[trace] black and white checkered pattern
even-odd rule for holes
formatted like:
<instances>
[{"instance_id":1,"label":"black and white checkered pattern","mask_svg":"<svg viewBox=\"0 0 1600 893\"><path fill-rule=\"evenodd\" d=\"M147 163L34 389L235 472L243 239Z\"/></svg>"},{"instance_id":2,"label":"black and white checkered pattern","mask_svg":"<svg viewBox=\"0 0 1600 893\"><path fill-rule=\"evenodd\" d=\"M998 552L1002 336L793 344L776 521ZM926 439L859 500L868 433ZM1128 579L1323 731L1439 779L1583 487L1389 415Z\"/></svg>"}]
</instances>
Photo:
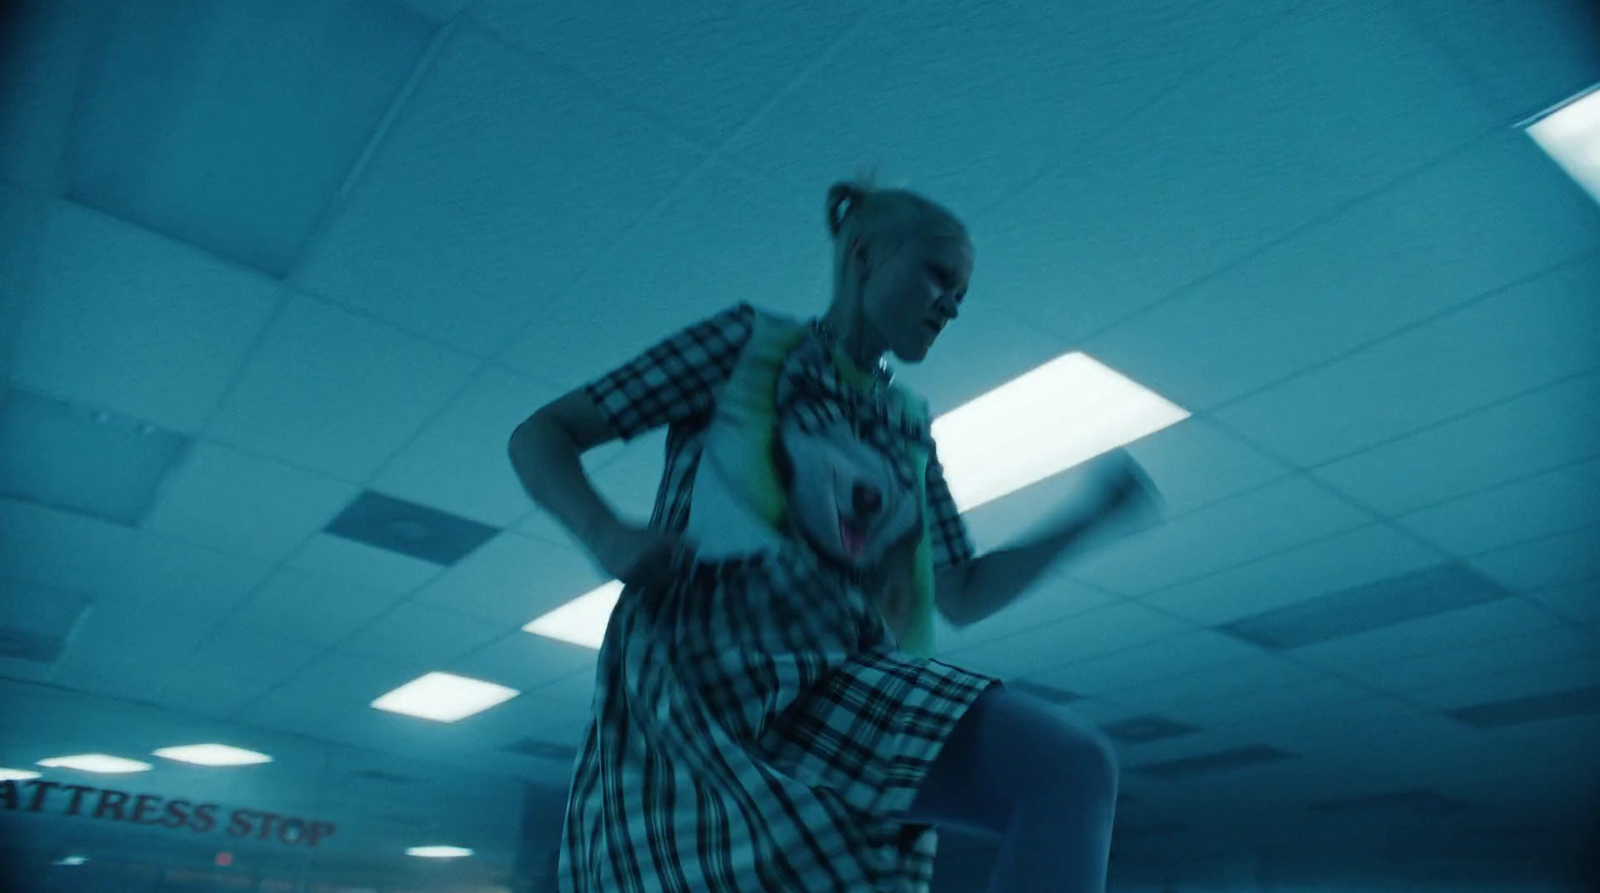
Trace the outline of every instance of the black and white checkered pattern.
<instances>
[{"instance_id":1,"label":"black and white checkered pattern","mask_svg":"<svg viewBox=\"0 0 1600 893\"><path fill-rule=\"evenodd\" d=\"M922 778L960 716L993 680L899 652L870 602L801 547L739 559L686 565L664 590L625 590L610 621L597 672L596 717L581 748L569 805L561 863L562 893L926 890L936 838L928 828L902 824ZM682 529L706 424L753 328L756 310L743 304L675 334L586 389L619 433L629 437L669 424L668 465L658 497L655 524ZM937 565L949 565L970 559L972 547L935 460L928 470L927 489Z\"/></svg>"}]
</instances>

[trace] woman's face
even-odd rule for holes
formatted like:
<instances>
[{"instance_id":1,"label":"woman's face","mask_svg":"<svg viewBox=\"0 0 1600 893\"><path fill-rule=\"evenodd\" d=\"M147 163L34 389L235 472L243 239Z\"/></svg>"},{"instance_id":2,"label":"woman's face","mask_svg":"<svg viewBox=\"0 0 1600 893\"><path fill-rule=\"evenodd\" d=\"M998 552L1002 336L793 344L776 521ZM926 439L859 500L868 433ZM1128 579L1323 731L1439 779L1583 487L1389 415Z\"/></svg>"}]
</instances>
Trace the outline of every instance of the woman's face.
<instances>
[{"instance_id":1,"label":"woman's face","mask_svg":"<svg viewBox=\"0 0 1600 893\"><path fill-rule=\"evenodd\" d=\"M914 364L923 360L947 324L957 317L973 271L974 255L969 239L955 227L948 225L920 226L906 235L873 262L862 292L862 305L867 322L882 337L888 351L902 361Z\"/></svg>"}]
</instances>

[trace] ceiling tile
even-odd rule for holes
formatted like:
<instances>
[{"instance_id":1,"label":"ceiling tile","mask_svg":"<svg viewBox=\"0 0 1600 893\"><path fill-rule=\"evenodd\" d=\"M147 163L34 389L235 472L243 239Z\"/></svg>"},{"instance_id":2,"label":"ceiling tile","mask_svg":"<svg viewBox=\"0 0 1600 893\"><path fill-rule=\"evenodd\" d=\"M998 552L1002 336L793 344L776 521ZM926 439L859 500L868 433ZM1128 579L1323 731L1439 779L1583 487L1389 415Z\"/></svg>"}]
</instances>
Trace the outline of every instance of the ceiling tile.
<instances>
[{"instance_id":1,"label":"ceiling tile","mask_svg":"<svg viewBox=\"0 0 1600 893\"><path fill-rule=\"evenodd\" d=\"M1177 636L1084 661L1071 663L1059 669L1049 671L1038 677L1043 681L1092 696L1116 692L1184 675L1193 671L1227 664L1263 655L1261 649L1208 630L1194 630Z\"/></svg>"},{"instance_id":2,"label":"ceiling tile","mask_svg":"<svg viewBox=\"0 0 1600 893\"><path fill-rule=\"evenodd\" d=\"M1540 590L1600 576L1600 526L1591 526L1482 554L1469 559L1468 563L1490 578L1519 591Z\"/></svg>"},{"instance_id":3,"label":"ceiling tile","mask_svg":"<svg viewBox=\"0 0 1600 893\"><path fill-rule=\"evenodd\" d=\"M1442 311L1592 250L1600 240L1600 218L1589 201L1520 134L1496 134L1294 235L1233 268L1197 284L1135 319L1087 342L1088 349L1191 410L1205 412L1426 319Z\"/></svg>"},{"instance_id":4,"label":"ceiling tile","mask_svg":"<svg viewBox=\"0 0 1600 893\"><path fill-rule=\"evenodd\" d=\"M13 357L13 376L19 384L114 410L187 434L198 430L220 401L237 367L243 363L277 304L279 288L266 278L240 270L197 251L69 203L53 203L45 225L37 270Z\"/></svg>"},{"instance_id":5,"label":"ceiling tile","mask_svg":"<svg viewBox=\"0 0 1600 893\"><path fill-rule=\"evenodd\" d=\"M1580 661L1600 651L1600 638L1580 627L1556 626L1528 614L1512 614L1513 623L1499 636L1472 643L1444 645L1424 650L1404 659L1369 664L1358 661L1347 661L1331 670L1379 691L1401 694L1508 673L1525 672L1541 666Z\"/></svg>"},{"instance_id":6,"label":"ceiling tile","mask_svg":"<svg viewBox=\"0 0 1600 893\"><path fill-rule=\"evenodd\" d=\"M271 683L255 680L247 680L213 672L200 673L175 670L167 680L153 690L150 699L155 703L183 713L218 718L230 716L250 702L260 697L271 687Z\"/></svg>"},{"instance_id":7,"label":"ceiling tile","mask_svg":"<svg viewBox=\"0 0 1600 893\"><path fill-rule=\"evenodd\" d=\"M1456 724L1395 699L1353 696L1330 703L1317 699L1286 705L1285 709L1252 716L1233 727L1235 733L1278 747L1309 755L1360 753L1374 760L1386 749L1409 746L1416 739L1458 737L1464 734Z\"/></svg>"},{"instance_id":8,"label":"ceiling tile","mask_svg":"<svg viewBox=\"0 0 1600 893\"><path fill-rule=\"evenodd\" d=\"M403 5L432 19L442 21L452 19L471 6L474 0L397 0Z\"/></svg>"},{"instance_id":9,"label":"ceiling tile","mask_svg":"<svg viewBox=\"0 0 1600 893\"><path fill-rule=\"evenodd\" d=\"M470 12L474 19L537 56L581 73L611 93L656 112L709 146L719 144L830 47L874 4L858 0L818 7L788 0L776 0L686 8L642 6L621 0L608 0L576 6L514 3L509 0L481 0Z\"/></svg>"},{"instance_id":10,"label":"ceiling tile","mask_svg":"<svg viewBox=\"0 0 1600 893\"><path fill-rule=\"evenodd\" d=\"M999 260L1001 289L1020 303L1018 313L1068 337L1084 338L1235 262L1485 132L1494 124L1456 70L1383 2L1364 0L1350 4L1301 4L1287 17L1216 64L1190 72L1174 88L1116 125L1109 136L1086 150L1073 151L1071 163L999 210L996 224L1008 237ZM1239 332L1197 332L1205 342L1271 334L1275 320L1257 318L1253 327L1221 301L1217 309L1188 318L1188 324L1238 323ZM1182 366L1207 376L1169 394L1180 400L1205 396L1230 349L1204 343L1195 345L1197 364ZM1200 291L1224 294L1251 285L1235 302L1279 305L1311 282L1268 291L1224 273L1230 284ZM1137 356L1118 349L1118 362ZM1182 22L1176 15L1158 31ZM1103 49L1082 57L1104 59ZM1297 345L1313 333L1298 331ZM1124 118L1129 104L1109 119Z\"/></svg>"},{"instance_id":11,"label":"ceiling tile","mask_svg":"<svg viewBox=\"0 0 1600 893\"><path fill-rule=\"evenodd\" d=\"M1410 572L1438 563L1441 557L1437 552L1415 542L1382 525L1372 525L1270 555L1265 558L1142 596L1141 603L1207 625L1220 625L1253 614L1301 602L1338 590Z\"/></svg>"},{"instance_id":12,"label":"ceiling tile","mask_svg":"<svg viewBox=\"0 0 1600 893\"><path fill-rule=\"evenodd\" d=\"M1594 625L1595 631L1600 634L1600 576L1574 581L1549 588L1536 590L1526 593L1525 597L1573 621Z\"/></svg>"},{"instance_id":13,"label":"ceiling tile","mask_svg":"<svg viewBox=\"0 0 1600 893\"><path fill-rule=\"evenodd\" d=\"M1395 519L1396 524L1455 554L1467 556L1584 527L1600 526L1600 507L1591 495L1600 492L1600 460L1588 460L1485 490Z\"/></svg>"},{"instance_id":14,"label":"ceiling tile","mask_svg":"<svg viewBox=\"0 0 1600 893\"><path fill-rule=\"evenodd\" d=\"M61 164L65 152L83 62L96 29L103 17L107 5L94 3L62 3L51 0L25 0L7 5L7 27L0 34L0 131L8 135L0 145L0 174L8 180L55 194L62 177Z\"/></svg>"},{"instance_id":15,"label":"ceiling tile","mask_svg":"<svg viewBox=\"0 0 1600 893\"><path fill-rule=\"evenodd\" d=\"M1193 417L1131 444L1127 450L1143 467L1160 491L1168 515L1184 514L1216 501L1251 490L1289 474L1288 468L1262 454L1236 437L1205 419Z\"/></svg>"},{"instance_id":16,"label":"ceiling tile","mask_svg":"<svg viewBox=\"0 0 1600 893\"><path fill-rule=\"evenodd\" d=\"M1231 702L1242 697L1253 697L1264 691L1296 685L1303 689L1317 684L1326 678L1325 674L1275 657L1254 657L1213 667L1193 670L1177 676L1119 691L1110 699L1119 704L1135 705L1144 712L1167 712L1190 706L1207 704L1219 700Z\"/></svg>"},{"instance_id":17,"label":"ceiling tile","mask_svg":"<svg viewBox=\"0 0 1600 893\"><path fill-rule=\"evenodd\" d=\"M217 625L217 619L173 611L165 604L145 602L125 602L106 599L92 604L68 642L68 654L73 663L105 666L148 661L153 669L164 672L175 666L209 637Z\"/></svg>"},{"instance_id":18,"label":"ceiling tile","mask_svg":"<svg viewBox=\"0 0 1600 893\"><path fill-rule=\"evenodd\" d=\"M1507 122L1523 119L1600 81L1600 10L1586 0L1553 0L1525 6L1485 0L1409 0L1396 6L1410 16L1419 30L1438 42L1456 63L1468 71L1480 93Z\"/></svg>"},{"instance_id":19,"label":"ceiling tile","mask_svg":"<svg viewBox=\"0 0 1600 893\"><path fill-rule=\"evenodd\" d=\"M145 528L220 549L272 561L282 560L324 526L358 492L352 485L224 445L201 440L194 442L183 463L159 494L160 498L144 522Z\"/></svg>"},{"instance_id":20,"label":"ceiling tile","mask_svg":"<svg viewBox=\"0 0 1600 893\"><path fill-rule=\"evenodd\" d=\"M454 29L298 279L317 294L481 357L499 350L519 327L566 299L563 288L654 205L701 160L702 152L669 135L644 114L604 102L467 25Z\"/></svg>"},{"instance_id":21,"label":"ceiling tile","mask_svg":"<svg viewBox=\"0 0 1600 893\"><path fill-rule=\"evenodd\" d=\"M318 301L295 296L287 304L206 430L206 436L352 482L365 480L459 393L478 364L468 357L425 342Z\"/></svg>"},{"instance_id":22,"label":"ceiling tile","mask_svg":"<svg viewBox=\"0 0 1600 893\"><path fill-rule=\"evenodd\" d=\"M1060 163L1121 118L1183 80L1188 73L1244 43L1284 13L1291 4L1173 3L1144 0L1131 4L1066 8L1043 4L957 4L930 15L896 3L880 4L863 25L727 145L731 154L786 182L817 187L853 174L861 164L890 163L884 173L894 180L908 179L960 212L978 212L1011 194L1049 166Z\"/></svg>"},{"instance_id":23,"label":"ceiling tile","mask_svg":"<svg viewBox=\"0 0 1600 893\"><path fill-rule=\"evenodd\" d=\"M591 698L582 694L582 688L565 682L560 682L527 692L493 710L475 717L475 731L480 733L487 746L496 750L520 741L531 739L559 747L575 748L581 744L583 732L593 719ZM534 771L555 769L557 777L571 778L572 761L550 761L550 767L529 767ZM578 675L592 677L592 672Z\"/></svg>"},{"instance_id":24,"label":"ceiling tile","mask_svg":"<svg viewBox=\"0 0 1600 893\"><path fill-rule=\"evenodd\" d=\"M27 191L0 180L0 372L7 382L13 380L10 371L26 303L32 290L35 270L41 250L42 235L48 212L48 200L41 195Z\"/></svg>"},{"instance_id":25,"label":"ceiling tile","mask_svg":"<svg viewBox=\"0 0 1600 893\"><path fill-rule=\"evenodd\" d=\"M1171 718L1208 728L1232 726L1292 711L1308 704L1334 704L1371 699L1372 693L1364 688L1329 676L1315 676L1301 680L1228 697L1211 698L1202 702L1174 705L1162 711Z\"/></svg>"},{"instance_id":26,"label":"ceiling tile","mask_svg":"<svg viewBox=\"0 0 1600 893\"><path fill-rule=\"evenodd\" d=\"M1343 639L1508 598L1508 591L1460 564L1446 563L1345 589L1234 621L1218 630L1271 650L1289 651Z\"/></svg>"},{"instance_id":27,"label":"ceiling tile","mask_svg":"<svg viewBox=\"0 0 1600 893\"><path fill-rule=\"evenodd\" d=\"M303 667L291 678L259 701L245 708L237 717L241 721L276 725L288 717L348 716L368 711L373 700L421 675L426 662L409 660L404 654L390 654L387 659L372 659L339 652L327 652Z\"/></svg>"},{"instance_id":28,"label":"ceiling tile","mask_svg":"<svg viewBox=\"0 0 1600 893\"><path fill-rule=\"evenodd\" d=\"M1069 663L1176 636L1192 629L1186 624L1137 605L1122 603L1109 606L992 641L951 652L949 659L952 663L1003 676L1038 676Z\"/></svg>"},{"instance_id":29,"label":"ceiling tile","mask_svg":"<svg viewBox=\"0 0 1600 893\"><path fill-rule=\"evenodd\" d=\"M1540 663L1508 667L1491 676L1476 676L1406 693L1408 698L1439 710L1448 711L1552 695L1593 687L1600 681L1600 659L1593 655L1586 655L1578 660L1559 663Z\"/></svg>"},{"instance_id":30,"label":"ceiling tile","mask_svg":"<svg viewBox=\"0 0 1600 893\"><path fill-rule=\"evenodd\" d=\"M1082 558L1072 576L1111 591L1127 594L1148 593L1369 523L1371 517L1303 478L1290 478L1162 523L1154 528Z\"/></svg>"},{"instance_id":31,"label":"ceiling tile","mask_svg":"<svg viewBox=\"0 0 1600 893\"><path fill-rule=\"evenodd\" d=\"M1504 636L1550 628L1561 624L1559 619L1519 599L1501 598L1406 621L1334 641L1306 646L1295 650L1294 659L1342 675L1352 668L1368 669L1431 654L1453 653ZM1460 588L1468 588L1464 581L1457 584ZM1440 582L1449 585L1450 577Z\"/></svg>"},{"instance_id":32,"label":"ceiling tile","mask_svg":"<svg viewBox=\"0 0 1600 893\"><path fill-rule=\"evenodd\" d=\"M1170 781L1223 773L1234 773L1295 758L1293 754L1263 745L1249 745L1210 753L1152 762L1142 762L1127 767L1125 771L1165 781Z\"/></svg>"},{"instance_id":33,"label":"ceiling tile","mask_svg":"<svg viewBox=\"0 0 1600 893\"><path fill-rule=\"evenodd\" d=\"M322 653L321 648L255 632L231 620L178 665L184 674L213 675L269 685L281 682L293 676Z\"/></svg>"},{"instance_id":34,"label":"ceiling tile","mask_svg":"<svg viewBox=\"0 0 1600 893\"><path fill-rule=\"evenodd\" d=\"M407 445L385 465L374 480L373 489L502 528L527 514L530 501L513 471L506 452L512 431L537 409L560 395L556 389L496 366L484 366L441 413L429 421Z\"/></svg>"},{"instance_id":35,"label":"ceiling tile","mask_svg":"<svg viewBox=\"0 0 1600 893\"><path fill-rule=\"evenodd\" d=\"M152 7L114 3L93 44L77 96L67 166L69 195L85 203L273 275L283 275L366 148L428 44L434 26L398 6L361 0L233 0Z\"/></svg>"},{"instance_id":36,"label":"ceiling tile","mask_svg":"<svg viewBox=\"0 0 1600 893\"><path fill-rule=\"evenodd\" d=\"M1069 579L1058 573L1050 573L1034 584L1026 595L999 612L966 627L956 628L936 617L937 638L941 651L953 652L972 646L991 642L1067 618L1079 616L1118 603L1121 599Z\"/></svg>"},{"instance_id":37,"label":"ceiling tile","mask_svg":"<svg viewBox=\"0 0 1600 893\"><path fill-rule=\"evenodd\" d=\"M422 605L402 603L337 644L340 651L366 657L381 658L402 654L410 661L422 664L447 664L492 641L508 631L505 624L493 624L457 613Z\"/></svg>"},{"instance_id":38,"label":"ceiling tile","mask_svg":"<svg viewBox=\"0 0 1600 893\"><path fill-rule=\"evenodd\" d=\"M503 533L453 568L448 570L416 592L415 601L444 608L504 626L519 626L607 582L589 558L576 550L540 541L514 533Z\"/></svg>"},{"instance_id":39,"label":"ceiling tile","mask_svg":"<svg viewBox=\"0 0 1600 893\"><path fill-rule=\"evenodd\" d=\"M1368 450L1314 470L1312 475L1383 513L1400 514L1435 505L1452 498L1600 455L1600 415L1591 410L1600 403L1600 371L1584 374Z\"/></svg>"},{"instance_id":40,"label":"ceiling tile","mask_svg":"<svg viewBox=\"0 0 1600 893\"><path fill-rule=\"evenodd\" d=\"M328 580L285 567L272 575L230 619L233 624L251 632L295 642L324 646L332 646L390 609L397 602L397 596Z\"/></svg>"},{"instance_id":41,"label":"ceiling tile","mask_svg":"<svg viewBox=\"0 0 1600 893\"><path fill-rule=\"evenodd\" d=\"M319 577L385 593L408 594L438 577L442 570L438 565L327 534L317 534L290 558L288 564L294 568Z\"/></svg>"},{"instance_id":42,"label":"ceiling tile","mask_svg":"<svg viewBox=\"0 0 1600 893\"><path fill-rule=\"evenodd\" d=\"M1600 301L1595 301L1595 283L1600 281L1600 253L1593 253L1446 313L1430 321L1218 410L1218 419L1275 454L1299 465L1317 465L1593 368L1600 359L1594 345L1600 334Z\"/></svg>"},{"instance_id":43,"label":"ceiling tile","mask_svg":"<svg viewBox=\"0 0 1600 893\"><path fill-rule=\"evenodd\" d=\"M592 649L523 632L519 628L451 663L448 671L476 678L490 680L532 694L538 689L582 671L593 672L597 662L596 652Z\"/></svg>"},{"instance_id":44,"label":"ceiling tile","mask_svg":"<svg viewBox=\"0 0 1600 893\"><path fill-rule=\"evenodd\" d=\"M11 578L83 593L98 603L118 602L210 620L225 616L271 572L268 564L176 540L159 534L127 528L66 513L0 499L0 528L7 532L0 540L0 565Z\"/></svg>"},{"instance_id":45,"label":"ceiling tile","mask_svg":"<svg viewBox=\"0 0 1600 893\"><path fill-rule=\"evenodd\" d=\"M601 246L602 258L556 300L539 301L535 318L498 355L504 363L537 378L573 388L623 362L681 328L744 301L780 314L801 318L823 312L831 257L822 220L826 182L801 191L778 188L739 173L725 164L709 164L689 176L661 206L631 223L627 235Z\"/></svg>"}]
</instances>

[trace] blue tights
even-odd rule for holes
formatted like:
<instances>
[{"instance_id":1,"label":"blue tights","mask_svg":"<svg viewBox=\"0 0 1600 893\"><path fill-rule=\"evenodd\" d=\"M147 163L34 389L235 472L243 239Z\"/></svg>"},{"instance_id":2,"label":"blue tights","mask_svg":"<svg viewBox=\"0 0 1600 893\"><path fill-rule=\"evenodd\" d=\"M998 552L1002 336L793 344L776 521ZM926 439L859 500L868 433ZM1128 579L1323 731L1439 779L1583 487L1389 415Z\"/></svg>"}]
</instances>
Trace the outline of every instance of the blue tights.
<instances>
[{"instance_id":1,"label":"blue tights","mask_svg":"<svg viewBox=\"0 0 1600 893\"><path fill-rule=\"evenodd\" d=\"M909 821L998 835L1001 843L989 893L1101 893L1105 887L1119 770L1114 752L1099 734L1075 726L1051 712L1043 703L997 686L983 693L959 723L927 775L908 816Z\"/></svg>"}]
</instances>

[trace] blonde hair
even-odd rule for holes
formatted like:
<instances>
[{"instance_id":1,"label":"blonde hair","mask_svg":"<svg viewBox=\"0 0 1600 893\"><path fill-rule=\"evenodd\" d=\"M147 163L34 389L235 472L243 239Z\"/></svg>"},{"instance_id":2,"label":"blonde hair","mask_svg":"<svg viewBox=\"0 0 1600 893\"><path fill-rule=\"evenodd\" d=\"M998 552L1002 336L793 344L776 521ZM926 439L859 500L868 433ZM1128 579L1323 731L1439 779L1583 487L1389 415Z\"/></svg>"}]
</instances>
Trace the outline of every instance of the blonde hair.
<instances>
[{"instance_id":1,"label":"blonde hair","mask_svg":"<svg viewBox=\"0 0 1600 893\"><path fill-rule=\"evenodd\" d=\"M861 240L881 244L884 240L905 236L911 224L933 224L953 236L967 238L966 228L952 212L919 194L905 188L878 188L873 174L866 173L853 180L836 182L828 189L826 207L826 225L835 245L835 274L841 271L853 244Z\"/></svg>"}]
</instances>

